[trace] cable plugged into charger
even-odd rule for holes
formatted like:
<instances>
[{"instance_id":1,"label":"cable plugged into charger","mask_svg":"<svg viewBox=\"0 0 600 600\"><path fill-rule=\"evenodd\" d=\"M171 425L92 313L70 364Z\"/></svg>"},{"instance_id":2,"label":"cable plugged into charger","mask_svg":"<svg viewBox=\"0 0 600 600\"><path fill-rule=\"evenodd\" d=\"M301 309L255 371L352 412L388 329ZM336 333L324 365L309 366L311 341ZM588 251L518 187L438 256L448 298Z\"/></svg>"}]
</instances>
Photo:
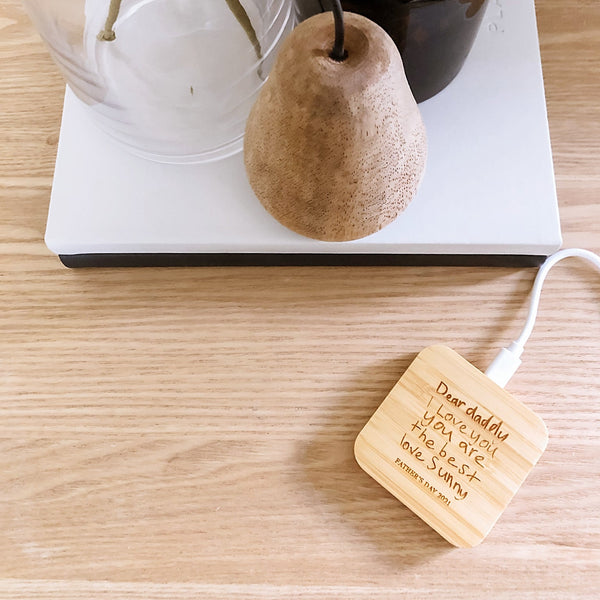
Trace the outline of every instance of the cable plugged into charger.
<instances>
[{"instance_id":1,"label":"cable plugged into charger","mask_svg":"<svg viewBox=\"0 0 600 600\"><path fill-rule=\"evenodd\" d=\"M485 373L489 378L503 388L504 388L521 365L522 361L520 357L524 351L523 347L519 346L516 342L512 342L508 348L502 348L496 356L488 368Z\"/></svg>"},{"instance_id":2,"label":"cable plugged into charger","mask_svg":"<svg viewBox=\"0 0 600 600\"><path fill-rule=\"evenodd\" d=\"M600 256L586 250L567 249L550 256L539 269L532 290L527 320L519 338L500 351L485 374L450 348L442 345L429 346L420 352L358 435L354 447L355 457L361 468L452 544L459 547L474 547L485 538L543 453L548 443L548 430L540 416L503 389L520 366L525 344L530 336L535 322L543 283L550 269L563 258L578 257L587 260L600 270ZM489 385L490 379L497 383L498 387Z\"/></svg>"},{"instance_id":3,"label":"cable plugged into charger","mask_svg":"<svg viewBox=\"0 0 600 600\"><path fill-rule=\"evenodd\" d=\"M521 358L526 343L532 333L537 315L543 284L549 272L554 265L565 258L574 257L581 258L591 263L600 271L600 256L588 250L573 248L559 251L547 258L538 271L531 293L530 306L529 311L525 325L518 339L514 341L506 348L502 348L490 365L485 374L503 389L516 372L522 363Z\"/></svg>"},{"instance_id":4,"label":"cable plugged into charger","mask_svg":"<svg viewBox=\"0 0 600 600\"><path fill-rule=\"evenodd\" d=\"M361 468L432 527L450 543L460 547L473 547L485 538L544 451L548 441L548 430L541 418L504 389L521 364L521 356L534 327L543 284L551 268L560 261L569 257L583 258L600 270L600 256L583 249L565 249L550 256L538 270L531 293L529 311L525 325L518 339L499 352L485 374L451 349L442 345L429 346L419 353L357 437L354 449L356 459ZM490 379L499 387L489 387Z\"/></svg>"}]
</instances>

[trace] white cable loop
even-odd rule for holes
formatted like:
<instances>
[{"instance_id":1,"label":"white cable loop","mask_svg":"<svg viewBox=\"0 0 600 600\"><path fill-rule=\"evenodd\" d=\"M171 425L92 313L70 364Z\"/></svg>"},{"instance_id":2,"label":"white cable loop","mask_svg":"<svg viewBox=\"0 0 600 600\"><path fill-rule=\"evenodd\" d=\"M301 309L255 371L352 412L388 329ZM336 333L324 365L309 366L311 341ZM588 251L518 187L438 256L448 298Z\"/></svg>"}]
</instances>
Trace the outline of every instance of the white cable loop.
<instances>
[{"instance_id":1,"label":"white cable loop","mask_svg":"<svg viewBox=\"0 0 600 600\"><path fill-rule=\"evenodd\" d=\"M501 350L486 371L486 375L502 387L506 385L521 364L520 357L533 330L538 310L543 283L552 267L561 260L571 257L577 257L589 261L600 271L600 256L587 250L576 248L560 250L547 258L538 271L531 293L529 312L523 329L517 340L511 343L509 347Z\"/></svg>"}]
</instances>

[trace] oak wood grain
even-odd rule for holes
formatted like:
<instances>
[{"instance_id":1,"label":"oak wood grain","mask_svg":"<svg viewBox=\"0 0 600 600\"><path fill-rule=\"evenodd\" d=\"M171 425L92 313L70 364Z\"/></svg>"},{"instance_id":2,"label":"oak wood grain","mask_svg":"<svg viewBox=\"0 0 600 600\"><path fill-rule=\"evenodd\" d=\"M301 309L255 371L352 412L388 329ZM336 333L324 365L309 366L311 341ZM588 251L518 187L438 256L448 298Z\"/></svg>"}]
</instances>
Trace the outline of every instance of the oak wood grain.
<instances>
[{"instance_id":1,"label":"oak wood grain","mask_svg":"<svg viewBox=\"0 0 600 600\"><path fill-rule=\"evenodd\" d=\"M0 599L166 598L426 598L596 598L600 582L600 277L588 267L570 259L555 268L546 283L536 329L527 347L522 368L508 386L511 393L544 418L550 433L548 448L485 542L471 550L456 550L360 470L353 457L354 438L418 352L430 344L446 343L482 369L522 326L533 270L436 268L235 268L68 271L44 247L43 236L59 128L63 83L17 0L0 2L0 481ZM600 250L600 6L596 0L539 0L538 15L559 200L566 245Z\"/></svg>"}]
</instances>

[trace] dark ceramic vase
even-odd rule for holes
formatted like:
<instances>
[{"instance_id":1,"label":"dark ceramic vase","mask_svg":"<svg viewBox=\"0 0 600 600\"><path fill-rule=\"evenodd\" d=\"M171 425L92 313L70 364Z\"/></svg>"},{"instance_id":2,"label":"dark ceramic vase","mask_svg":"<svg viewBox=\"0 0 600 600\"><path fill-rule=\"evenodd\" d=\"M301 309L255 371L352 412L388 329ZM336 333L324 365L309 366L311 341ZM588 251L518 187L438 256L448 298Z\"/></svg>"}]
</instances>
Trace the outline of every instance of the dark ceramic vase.
<instances>
[{"instance_id":1,"label":"dark ceramic vase","mask_svg":"<svg viewBox=\"0 0 600 600\"><path fill-rule=\"evenodd\" d=\"M384 28L394 40L401 53L407 78L417 102L421 102L435 95L447 86L460 71L470 51L484 15L488 0L342 0L343 10L364 15ZM300 20L316 13L331 9L331 0L295 0Z\"/></svg>"}]
</instances>

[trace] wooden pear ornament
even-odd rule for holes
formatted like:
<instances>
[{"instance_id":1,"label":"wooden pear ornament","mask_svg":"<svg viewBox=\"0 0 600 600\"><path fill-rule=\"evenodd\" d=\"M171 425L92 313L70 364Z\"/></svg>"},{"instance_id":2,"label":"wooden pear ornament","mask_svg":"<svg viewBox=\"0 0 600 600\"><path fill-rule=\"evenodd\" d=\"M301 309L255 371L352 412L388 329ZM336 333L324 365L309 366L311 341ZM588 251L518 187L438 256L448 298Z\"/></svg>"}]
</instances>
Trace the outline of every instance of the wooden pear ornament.
<instances>
[{"instance_id":1,"label":"wooden pear ornament","mask_svg":"<svg viewBox=\"0 0 600 600\"><path fill-rule=\"evenodd\" d=\"M384 30L370 20L352 13L345 13L345 60L337 61L330 57L334 38L334 21L331 13L323 13L310 18L298 26L285 41L271 73L248 119L244 145L246 171L253 190L266 209L280 222L292 230L309 237L329 241L343 241L361 238L377 231L392 222L414 197L425 167L427 148L425 130L418 108L408 85L397 47Z\"/></svg>"}]
</instances>

